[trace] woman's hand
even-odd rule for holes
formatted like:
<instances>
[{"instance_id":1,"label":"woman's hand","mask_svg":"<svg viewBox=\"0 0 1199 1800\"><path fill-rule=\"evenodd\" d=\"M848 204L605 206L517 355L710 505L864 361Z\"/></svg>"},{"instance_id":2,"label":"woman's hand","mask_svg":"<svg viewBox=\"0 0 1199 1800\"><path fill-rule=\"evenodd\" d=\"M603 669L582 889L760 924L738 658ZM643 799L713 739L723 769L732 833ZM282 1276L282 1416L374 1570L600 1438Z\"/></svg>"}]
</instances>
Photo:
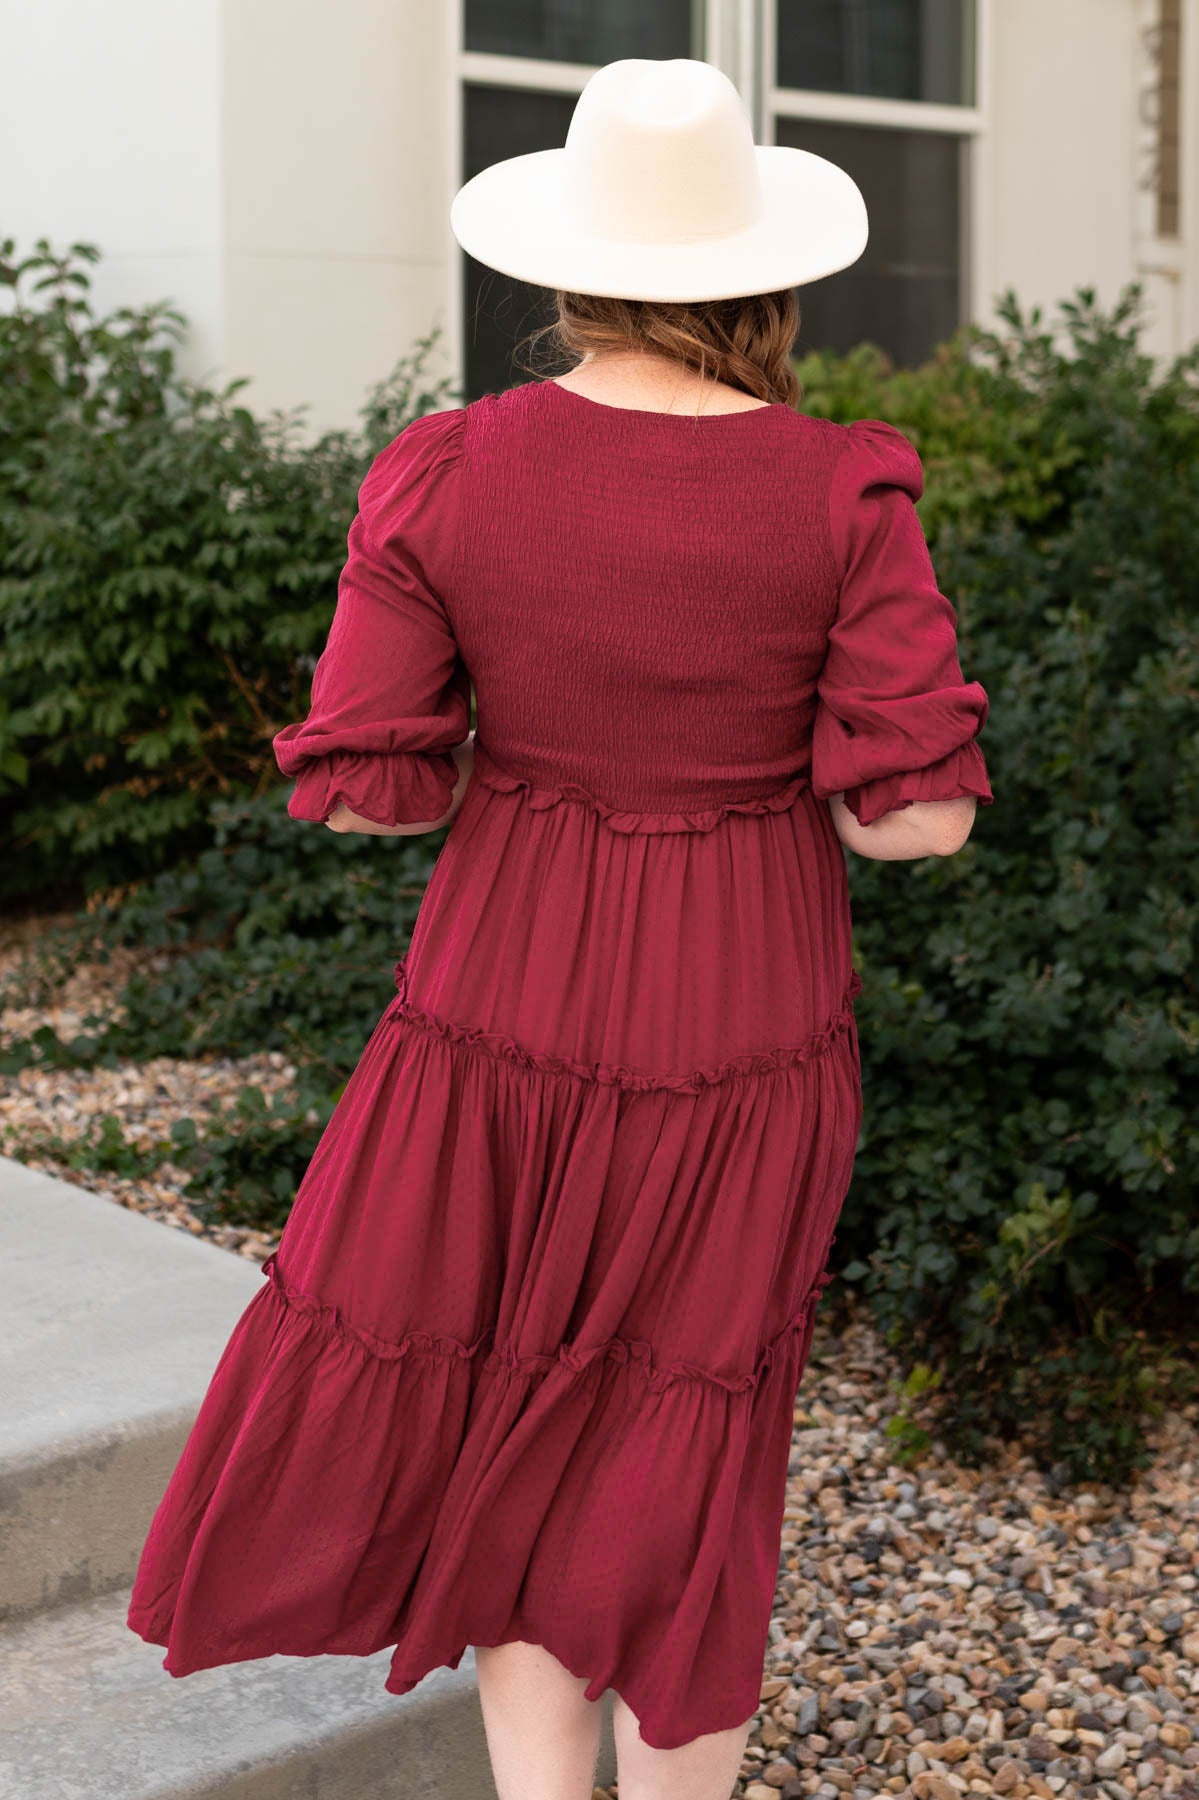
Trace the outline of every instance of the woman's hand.
<instances>
[{"instance_id":1,"label":"woman's hand","mask_svg":"<svg viewBox=\"0 0 1199 1800\"><path fill-rule=\"evenodd\" d=\"M828 802L832 821L841 844L856 854L872 860L901 860L953 855L962 848L971 833L978 801L971 795L940 801L916 802L886 814L869 825L861 825L845 803L843 795L833 795Z\"/></svg>"},{"instance_id":2,"label":"woman's hand","mask_svg":"<svg viewBox=\"0 0 1199 1800\"><path fill-rule=\"evenodd\" d=\"M461 806L474 766L474 729L464 742L450 749L458 768L458 776L452 793L450 806L441 818L425 822L414 822L391 825L377 823L356 814L343 804L339 805L325 822L326 827L337 832L392 837L424 834L448 825Z\"/></svg>"}]
</instances>

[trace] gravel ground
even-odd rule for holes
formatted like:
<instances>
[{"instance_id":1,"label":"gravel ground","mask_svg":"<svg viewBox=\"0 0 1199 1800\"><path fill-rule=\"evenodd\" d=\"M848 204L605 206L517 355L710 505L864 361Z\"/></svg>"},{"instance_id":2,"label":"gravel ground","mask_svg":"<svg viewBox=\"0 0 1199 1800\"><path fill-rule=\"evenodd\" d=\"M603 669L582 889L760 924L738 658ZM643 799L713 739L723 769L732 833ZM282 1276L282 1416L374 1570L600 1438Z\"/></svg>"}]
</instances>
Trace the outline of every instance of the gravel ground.
<instances>
[{"instance_id":1,"label":"gravel ground","mask_svg":"<svg viewBox=\"0 0 1199 1800\"><path fill-rule=\"evenodd\" d=\"M0 1152L166 1223L207 1237L236 1253L261 1262L275 1246L279 1236L239 1225L207 1223L181 1193L189 1174L167 1160L158 1165L151 1179L127 1177L106 1170L81 1168L39 1147L47 1135L72 1143L87 1137L103 1114L116 1114L126 1139L141 1151L168 1142L172 1122L190 1116L199 1123L219 1105L230 1105L245 1087L259 1086L268 1100L293 1084L297 1070L283 1054L273 1052L238 1058L217 1057L186 1061L164 1057L97 1070L28 1067L15 1076L0 1076ZM78 965L62 985L29 1006L0 1005L0 1045L49 1025L66 1040L81 1031L89 1012L116 1019L120 1012L115 997L132 972L160 965L160 954L117 949L107 965ZM0 1000L6 985L52 920L0 924Z\"/></svg>"},{"instance_id":2,"label":"gravel ground","mask_svg":"<svg viewBox=\"0 0 1199 1800\"><path fill-rule=\"evenodd\" d=\"M939 1441L910 1468L899 1464L885 1426L894 1409L898 1366L858 1305L834 1287L826 1297L797 1404L777 1593L761 1699L736 1791L745 1800L864 1800L875 1793L947 1800L968 1793L1020 1796L1199 1797L1199 1406L1169 1417L1152 1429L1153 1464L1128 1490L1060 1489L1014 1447L981 1471L957 1467ZM251 1081L272 1093L295 1077L285 1058L270 1055L186 1063L165 1059L92 1073L33 1069L0 1081L0 1144L7 1153L181 1229L208 1235L237 1254L262 1260L278 1239L242 1228L206 1226L179 1194L182 1172L163 1163L150 1183L57 1164L28 1147L31 1133L79 1138L97 1113L118 1112L128 1136L147 1145L166 1138L173 1119L230 1099ZM89 1010L106 1005L130 966L152 960L124 954L104 969L77 969L65 987L28 1012L0 1011L0 1038L47 1022L69 1035ZM9 925L0 937L0 987L39 927ZM595 1800L618 1798L616 1786L596 1791Z\"/></svg>"}]
</instances>

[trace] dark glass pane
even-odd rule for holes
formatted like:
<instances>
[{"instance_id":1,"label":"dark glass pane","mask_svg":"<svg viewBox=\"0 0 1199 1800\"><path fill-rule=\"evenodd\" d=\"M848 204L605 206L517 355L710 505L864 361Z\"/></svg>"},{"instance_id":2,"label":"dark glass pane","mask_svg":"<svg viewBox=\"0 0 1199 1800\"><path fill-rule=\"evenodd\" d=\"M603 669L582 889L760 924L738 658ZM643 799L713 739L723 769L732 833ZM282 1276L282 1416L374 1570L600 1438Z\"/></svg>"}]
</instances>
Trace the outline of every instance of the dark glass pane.
<instances>
[{"instance_id":1,"label":"dark glass pane","mask_svg":"<svg viewBox=\"0 0 1199 1800\"><path fill-rule=\"evenodd\" d=\"M777 84L782 87L950 104L974 105L974 0L777 0Z\"/></svg>"},{"instance_id":2,"label":"dark glass pane","mask_svg":"<svg viewBox=\"0 0 1199 1800\"><path fill-rule=\"evenodd\" d=\"M692 17L700 10L691 0L604 0L601 6L593 0L465 0L465 48L469 50L598 65L625 57L661 58L698 55Z\"/></svg>"},{"instance_id":3,"label":"dark glass pane","mask_svg":"<svg viewBox=\"0 0 1199 1800\"><path fill-rule=\"evenodd\" d=\"M518 281L488 267L464 252L465 340L463 362L467 400L502 390L528 378L527 373L512 366L510 354L516 341L548 319L548 291ZM465 83L463 93L463 181L502 158L562 146L578 96Z\"/></svg>"},{"instance_id":4,"label":"dark glass pane","mask_svg":"<svg viewBox=\"0 0 1199 1800\"><path fill-rule=\"evenodd\" d=\"M963 323L960 269L960 230L963 166L968 141L951 134L778 119L776 141L825 156L847 170L862 190L869 214L870 236L864 255L846 270L798 288L802 324L798 352L823 348L843 353L866 339L880 345L899 365L913 367Z\"/></svg>"}]
</instances>

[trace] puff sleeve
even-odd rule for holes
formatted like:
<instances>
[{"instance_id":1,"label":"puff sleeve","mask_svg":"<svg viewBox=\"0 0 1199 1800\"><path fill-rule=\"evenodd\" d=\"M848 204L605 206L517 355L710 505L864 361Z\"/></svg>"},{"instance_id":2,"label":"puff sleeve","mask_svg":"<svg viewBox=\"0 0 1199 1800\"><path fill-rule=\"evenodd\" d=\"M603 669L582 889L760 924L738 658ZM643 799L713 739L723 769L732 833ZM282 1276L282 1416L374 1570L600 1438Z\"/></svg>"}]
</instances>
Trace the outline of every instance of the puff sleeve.
<instances>
[{"instance_id":1,"label":"puff sleeve","mask_svg":"<svg viewBox=\"0 0 1199 1800\"><path fill-rule=\"evenodd\" d=\"M324 822L341 802L372 822L389 825L435 820L448 810L459 771L449 749L467 740L470 715L470 682L444 606L457 537L457 501L465 412L460 408L414 418L373 461L359 490L357 513L350 527L333 619L313 676L308 717L284 727L271 741L280 772L296 780L287 811L295 819Z\"/></svg>"},{"instance_id":2,"label":"puff sleeve","mask_svg":"<svg viewBox=\"0 0 1199 1800\"><path fill-rule=\"evenodd\" d=\"M820 799L843 792L846 804L863 826L913 803L972 795L985 805L993 800L982 752L976 740L988 716L989 700L980 683L964 681L958 658L955 608L940 591L915 503L924 490L921 460L910 440L896 428L878 419L851 423L830 487L830 528L841 581L838 607L818 684L812 755L812 787Z\"/></svg>"}]
</instances>

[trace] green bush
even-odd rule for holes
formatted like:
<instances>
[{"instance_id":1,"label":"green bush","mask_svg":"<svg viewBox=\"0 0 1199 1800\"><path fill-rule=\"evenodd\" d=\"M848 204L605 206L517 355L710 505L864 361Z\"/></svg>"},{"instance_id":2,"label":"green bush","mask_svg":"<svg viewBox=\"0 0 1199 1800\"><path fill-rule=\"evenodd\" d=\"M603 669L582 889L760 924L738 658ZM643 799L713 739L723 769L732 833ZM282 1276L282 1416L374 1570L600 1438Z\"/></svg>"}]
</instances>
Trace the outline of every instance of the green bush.
<instances>
[{"instance_id":1,"label":"green bush","mask_svg":"<svg viewBox=\"0 0 1199 1800\"><path fill-rule=\"evenodd\" d=\"M1199 1222L1196 1212L1196 987L1199 622L1199 348L1160 370L1141 350L1138 287L1105 316L1083 288L1051 331L1005 296L999 332L964 331L919 370L895 370L875 347L801 362L805 410L834 418L886 417L910 434L924 461L929 493L920 508L942 586L958 609L963 666L992 699L983 742L997 798L959 856L904 864L850 859L866 1117L837 1247L845 1290L860 1289L904 1362L912 1413L895 1419L907 1455L937 1431L965 1458L1018 1435L1059 1478L1123 1477L1143 1460L1145 1417L1195 1389ZM334 435L301 452L218 397L181 393L144 325L89 327L58 296L52 318L17 322L0 398L16 432L3 517L6 715L0 749L26 857L19 888L29 894L63 861L93 897L65 958L118 941L161 945L168 969L132 982L118 1022L94 1021L70 1044L47 1032L7 1049L5 1064L284 1048L301 1066L294 1103L273 1109L255 1094L206 1133L179 1120L172 1152L217 1215L280 1222L324 1120L361 1052L442 840L343 839L287 820L268 730L302 710L361 469L399 424L382 398L359 441ZM104 1140L96 1154L120 1160L124 1143Z\"/></svg>"},{"instance_id":2,"label":"green bush","mask_svg":"<svg viewBox=\"0 0 1199 1800\"><path fill-rule=\"evenodd\" d=\"M847 1280L861 1284L896 1346L947 1371L944 1425L958 1449L980 1448L988 1433L1018 1433L1072 1477L1129 1469L1141 1458L1141 1414L1193 1386L1195 1331L1199 1285L1196 937L1199 908L1199 408L1199 347L1159 372L1139 348L1139 287L1103 317L1088 289L1062 308L1064 343L1005 297L1006 336L970 332L917 373L891 373L873 351L803 365L807 408L837 417L884 416L908 431L924 459L930 498L922 507L941 586L958 607L963 666L992 699L983 741L997 798L958 857L900 864L851 861L855 949L866 987L859 1003L866 1113L850 1200L838 1237Z\"/></svg>"},{"instance_id":3,"label":"green bush","mask_svg":"<svg viewBox=\"0 0 1199 1800\"><path fill-rule=\"evenodd\" d=\"M96 898L72 923L46 935L9 983L9 1000L36 1007L81 960L103 966L119 946L139 946L153 953L153 965L126 980L114 1012L87 1015L69 1041L44 1026L0 1052L0 1076L32 1065L115 1067L121 1060L235 1058L272 1050L284 1053L298 1070L293 1088L271 1101L250 1084L230 1107L202 1121L179 1119L157 1159L126 1144L118 1121L99 1121L91 1137L69 1146L50 1136L26 1140L70 1166L146 1173L164 1158L192 1172L185 1191L200 1213L216 1221L280 1226L325 1124L389 997L391 968L406 946L445 831L418 838L358 838L295 823L284 810L285 784L247 801L212 803L213 843L191 860L125 891Z\"/></svg>"},{"instance_id":4,"label":"green bush","mask_svg":"<svg viewBox=\"0 0 1199 1800\"><path fill-rule=\"evenodd\" d=\"M0 830L12 850L0 870L0 902L24 896L79 895L145 877L211 841L210 803L278 789L270 737L305 708L312 659L323 641L359 484L373 455L415 414L446 403L447 382L427 383L422 366L438 335L432 332L368 398L360 432L332 431L303 442L302 408L260 419L235 400L244 378L214 392L182 378L174 363L182 316L163 304L95 319L88 297L95 247L78 243L61 259L40 239L34 254L18 262L11 238L0 244L0 277L13 301L0 323Z\"/></svg>"}]
</instances>

